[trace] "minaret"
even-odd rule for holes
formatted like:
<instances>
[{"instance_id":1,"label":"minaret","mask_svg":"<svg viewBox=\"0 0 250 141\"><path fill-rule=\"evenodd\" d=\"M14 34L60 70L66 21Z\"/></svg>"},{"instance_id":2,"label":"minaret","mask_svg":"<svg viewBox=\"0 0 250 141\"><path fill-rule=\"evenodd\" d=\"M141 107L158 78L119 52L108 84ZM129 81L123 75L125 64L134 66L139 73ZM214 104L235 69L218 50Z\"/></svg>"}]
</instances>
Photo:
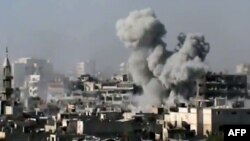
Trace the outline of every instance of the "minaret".
<instances>
[{"instance_id":1,"label":"minaret","mask_svg":"<svg viewBox=\"0 0 250 141\"><path fill-rule=\"evenodd\" d=\"M12 78L11 71L11 66L8 56L8 47L6 47L6 55L5 59L3 63L3 93L7 101L10 99L12 92L13 94L12 82L13 76Z\"/></svg>"}]
</instances>

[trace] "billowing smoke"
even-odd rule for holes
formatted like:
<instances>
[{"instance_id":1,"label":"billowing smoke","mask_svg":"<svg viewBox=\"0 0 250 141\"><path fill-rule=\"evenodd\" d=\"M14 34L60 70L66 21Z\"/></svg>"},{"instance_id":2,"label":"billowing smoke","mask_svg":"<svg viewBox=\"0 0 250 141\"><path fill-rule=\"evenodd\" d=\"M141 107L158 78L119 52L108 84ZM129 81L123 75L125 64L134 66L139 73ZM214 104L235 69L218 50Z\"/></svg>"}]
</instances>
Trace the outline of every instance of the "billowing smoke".
<instances>
[{"instance_id":1,"label":"billowing smoke","mask_svg":"<svg viewBox=\"0 0 250 141\"><path fill-rule=\"evenodd\" d=\"M157 106L163 103L169 104L177 102L186 102L186 98L193 94L193 82L203 74L207 68L203 61L204 61L209 50L209 44L205 42L205 37L201 34L189 34L181 33L178 37L179 42L178 47L175 51L170 51L166 50L166 43L161 39L167 32L164 26L157 18L153 10L146 8L148 9L139 10L131 12L126 18L118 20L116 24L117 35L122 42L124 42L125 46L132 48L132 52L129 58L128 64L129 66L129 70L135 83L143 88L143 95L135 98L137 101L140 108L144 106L143 111L146 107Z\"/></svg>"},{"instance_id":2,"label":"billowing smoke","mask_svg":"<svg viewBox=\"0 0 250 141\"><path fill-rule=\"evenodd\" d=\"M129 66L129 70L135 83L142 86L147 84L153 76L152 72L150 71L148 67L148 63L146 59L148 53L146 49L142 48L140 49L134 49L134 50L131 54L129 58L128 64Z\"/></svg>"},{"instance_id":3,"label":"billowing smoke","mask_svg":"<svg viewBox=\"0 0 250 141\"><path fill-rule=\"evenodd\" d=\"M188 95L191 91L186 89L193 88L188 85L194 81L198 78L205 72L206 68L206 67L202 61L204 60L209 50L209 47L207 47L207 43L204 47L205 42L203 36L199 34L188 34L182 47L178 51L174 53L167 59L160 76L158 77L167 89L175 90L173 91L177 94ZM183 91L187 91L184 94Z\"/></svg>"},{"instance_id":4,"label":"billowing smoke","mask_svg":"<svg viewBox=\"0 0 250 141\"><path fill-rule=\"evenodd\" d=\"M117 30L117 35L120 39L120 40L124 42L127 47L131 47L138 48L144 47L148 48L153 47L156 45L160 44L164 45L164 43L161 39L166 33L166 31L164 25L158 20L157 19L154 12L150 9L143 9L143 10L131 12L127 18L125 19L121 19L117 22L116 26Z\"/></svg>"}]
</instances>

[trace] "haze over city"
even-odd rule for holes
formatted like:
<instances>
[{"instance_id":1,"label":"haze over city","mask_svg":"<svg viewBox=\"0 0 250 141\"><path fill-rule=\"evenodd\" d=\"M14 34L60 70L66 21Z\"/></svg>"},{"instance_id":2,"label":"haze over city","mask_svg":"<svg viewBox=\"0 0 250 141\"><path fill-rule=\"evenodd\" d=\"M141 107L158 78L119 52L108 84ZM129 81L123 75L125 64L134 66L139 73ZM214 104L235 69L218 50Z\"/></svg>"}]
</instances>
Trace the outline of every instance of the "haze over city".
<instances>
[{"instance_id":1,"label":"haze over city","mask_svg":"<svg viewBox=\"0 0 250 141\"><path fill-rule=\"evenodd\" d=\"M127 15L131 11L148 7L154 10L159 20L166 26L167 33L163 40L168 44L167 49L175 49L177 42L177 35L181 32L196 32L203 33L210 44L212 49L208 55L206 61L214 71L223 71L227 69L231 72L235 72L235 65L242 63L249 63L248 60L250 50L249 46L250 42L248 38L250 31L249 27L250 23L250 19L248 15L250 12L250 2L246 0L236 1L225 0L217 1L199 1L195 0L183 1L173 1L159 0L158 2L141 0L137 1L127 0L111 0L107 1L93 0L76 0L72 1L64 0L44 0L40 1L28 0L16 1L0 0L0 36L1 52L4 52L5 46L9 46L11 59L15 60L16 58L29 56L41 58L48 58L53 62L57 71L66 72L70 72L73 67L75 62L88 59L95 59L99 70L110 72L116 72L119 68L119 64L127 60L129 52L119 40L116 35L115 24L117 20ZM2 60L5 53L1 53L0 56Z\"/></svg>"},{"instance_id":2,"label":"haze over city","mask_svg":"<svg viewBox=\"0 0 250 141\"><path fill-rule=\"evenodd\" d=\"M249 58L250 46L249 34L250 30L250 0L209 0L205 1L197 0L105 0L0 0L0 60L2 64L0 68L0 141L145 141L218 141L231 140L233 135L235 140L249 140L250 120L250 62ZM237 136L241 129L241 136Z\"/></svg>"}]
</instances>

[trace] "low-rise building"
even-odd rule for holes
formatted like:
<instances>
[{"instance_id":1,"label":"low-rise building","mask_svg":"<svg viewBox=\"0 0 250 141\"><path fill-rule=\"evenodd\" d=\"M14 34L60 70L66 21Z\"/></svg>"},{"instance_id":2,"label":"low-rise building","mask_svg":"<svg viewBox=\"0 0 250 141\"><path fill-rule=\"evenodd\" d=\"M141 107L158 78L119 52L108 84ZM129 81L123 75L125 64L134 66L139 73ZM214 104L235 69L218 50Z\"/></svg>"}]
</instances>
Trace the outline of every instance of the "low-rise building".
<instances>
[{"instance_id":1,"label":"low-rise building","mask_svg":"<svg viewBox=\"0 0 250 141\"><path fill-rule=\"evenodd\" d=\"M164 115L165 127L164 125L165 130L170 128L171 127L178 127L180 128L187 127L195 131L196 135L201 136L206 135L209 133L216 133L221 132L222 127L227 124L250 124L250 109L249 109L242 107L238 108L223 106L214 106L208 107L204 106L207 104L200 104L200 106L194 107L177 107L174 111L173 109L169 111L169 113ZM206 101L200 101L201 103Z\"/></svg>"},{"instance_id":2,"label":"low-rise building","mask_svg":"<svg viewBox=\"0 0 250 141\"><path fill-rule=\"evenodd\" d=\"M248 96L247 85L247 77L246 75L238 74L230 74L216 73L208 72L208 73L198 80L197 83L196 96L202 96L206 98L217 97L221 97L219 96L231 98L240 97L244 97Z\"/></svg>"}]
</instances>

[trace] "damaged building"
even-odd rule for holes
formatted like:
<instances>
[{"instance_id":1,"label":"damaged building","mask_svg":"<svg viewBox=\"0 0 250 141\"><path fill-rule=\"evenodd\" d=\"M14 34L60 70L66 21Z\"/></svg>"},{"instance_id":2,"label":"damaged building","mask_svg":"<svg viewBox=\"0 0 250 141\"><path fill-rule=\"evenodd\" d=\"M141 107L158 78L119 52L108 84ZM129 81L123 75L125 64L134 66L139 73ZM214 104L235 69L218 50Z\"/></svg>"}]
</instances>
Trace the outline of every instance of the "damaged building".
<instances>
[{"instance_id":1,"label":"damaged building","mask_svg":"<svg viewBox=\"0 0 250 141\"><path fill-rule=\"evenodd\" d=\"M209 72L207 74L197 81L197 89L196 94L197 96L201 96L207 98L215 97L219 97L219 96L231 98L240 97L244 97L248 96L247 85L247 75L231 74L215 73Z\"/></svg>"}]
</instances>

